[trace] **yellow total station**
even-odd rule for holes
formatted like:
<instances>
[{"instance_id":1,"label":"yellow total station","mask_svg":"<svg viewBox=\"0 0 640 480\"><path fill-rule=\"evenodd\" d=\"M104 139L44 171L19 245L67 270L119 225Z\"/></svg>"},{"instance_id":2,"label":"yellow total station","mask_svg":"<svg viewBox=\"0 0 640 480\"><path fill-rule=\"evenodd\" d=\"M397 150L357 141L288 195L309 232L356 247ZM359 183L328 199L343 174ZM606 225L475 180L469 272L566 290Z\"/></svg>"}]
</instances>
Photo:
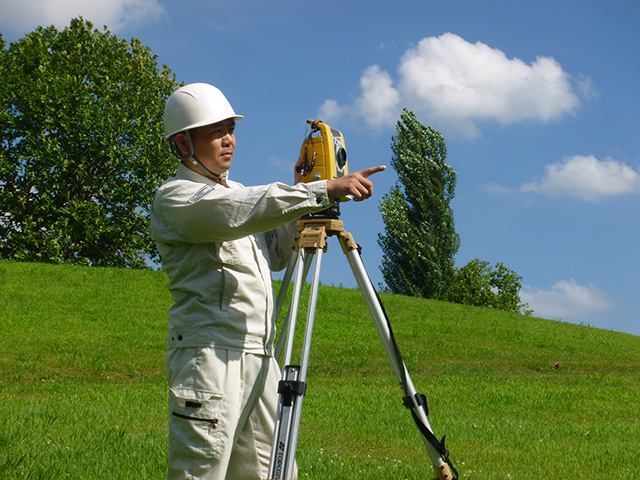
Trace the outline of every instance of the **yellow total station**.
<instances>
[{"instance_id":1,"label":"yellow total station","mask_svg":"<svg viewBox=\"0 0 640 480\"><path fill-rule=\"evenodd\" d=\"M312 130L302 143L300 154L302 161L299 170L303 174L302 181L306 183L321 180L331 180L348 174L348 168L347 155L343 136L341 132L318 120L307 120Z\"/></svg>"}]
</instances>

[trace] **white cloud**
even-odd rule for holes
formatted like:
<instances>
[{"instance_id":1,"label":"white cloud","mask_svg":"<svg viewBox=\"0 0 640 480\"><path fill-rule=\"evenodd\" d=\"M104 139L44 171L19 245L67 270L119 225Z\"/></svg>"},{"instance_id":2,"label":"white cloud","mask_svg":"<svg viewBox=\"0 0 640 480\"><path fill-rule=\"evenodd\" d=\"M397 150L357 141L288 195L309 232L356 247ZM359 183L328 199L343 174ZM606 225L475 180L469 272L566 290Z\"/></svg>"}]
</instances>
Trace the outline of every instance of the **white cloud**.
<instances>
[{"instance_id":1,"label":"white cloud","mask_svg":"<svg viewBox=\"0 0 640 480\"><path fill-rule=\"evenodd\" d=\"M318 117L327 123L333 123L343 117L348 116L363 118L370 127L377 129L393 126L399 118L401 109L399 92L392 85L393 81L388 73L380 69L379 65L373 65L365 70L360 81L362 93L351 106L341 106L334 100L328 99L320 107Z\"/></svg>"},{"instance_id":2,"label":"white cloud","mask_svg":"<svg viewBox=\"0 0 640 480\"><path fill-rule=\"evenodd\" d=\"M331 124L338 119L345 116L350 112L348 107L341 106L334 100L328 99L320 106L319 111L318 118L322 119L325 123Z\"/></svg>"},{"instance_id":3,"label":"white cloud","mask_svg":"<svg viewBox=\"0 0 640 480\"><path fill-rule=\"evenodd\" d=\"M362 93L351 106L334 105L334 113L361 117L373 127L391 126L398 120L400 107L406 107L440 130L444 128L468 137L474 137L480 134L477 121L495 120L505 125L526 120L549 121L574 112L579 105L579 100L572 87L569 76L552 57L539 57L529 65L517 58L509 59L503 52L479 42L472 44L451 32L438 37L423 38L417 46L406 51L399 61L397 86L393 86L392 76L375 65L366 69L361 80ZM589 78L581 78L579 88L582 93L590 88Z\"/></svg>"},{"instance_id":4,"label":"white cloud","mask_svg":"<svg viewBox=\"0 0 640 480\"><path fill-rule=\"evenodd\" d=\"M382 71L379 66L375 65L365 71L360 81L360 84L363 94L356 100L355 105L357 115L366 119L369 124L375 128L393 126L397 120L400 112L399 101L400 103L400 96L398 92L392 85L392 80L390 76L386 71Z\"/></svg>"},{"instance_id":5,"label":"white cloud","mask_svg":"<svg viewBox=\"0 0 640 480\"><path fill-rule=\"evenodd\" d=\"M550 289L544 290L525 285L520 292L521 300L529 305L534 311L534 315L542 318L579 320L594 313L612 308L614 304L608 294L591 284L586 286L579 285L572 279L568 281L561 280L554 284Z\"/></svg>"},{"instance_id":6,"label":"white cloud","mask_svg":"<svg viewBox=\"0 0 640 480\"><path fill-rule=\"evenodd\" d=\"M512 193L512 189L508 187L505 187L497 183L493 182L486 186L486 191L491 194L495 194L499 195L508 194Z\"/></svg>"},{"instance_id":7,"label":"white cloud","mask_svg":"<svg viewBox=\"0 0 640 480\"><path fill-rule=\"evenodd\" d=\"M101 29L104 24L113 32L117 31L130 25L136 25L145 20L159 17L164 11L158 0L19 0L0 0L0 28L19 33L29 32L39 26L55 25L57 29L62 29L69 25L70 19L81 16L93 23L95 27Z\"/></svg>"},{"instance_id":8,"label":"white cloud","mask_svg":"<svg viewBox=\"0 0 640 480\"><path fill-rule=\"evenodd\" d=\"M609 157L601 161L591 156L576 156L565 158L562 162L546 165L544 176L540 179L523 185L519 190L527 192L533 192L552 197L568 196L591 202L597 201L602 197L618 195L640 193L640 174L624 163L615 160Z\"/></svg>"}]
</instances>

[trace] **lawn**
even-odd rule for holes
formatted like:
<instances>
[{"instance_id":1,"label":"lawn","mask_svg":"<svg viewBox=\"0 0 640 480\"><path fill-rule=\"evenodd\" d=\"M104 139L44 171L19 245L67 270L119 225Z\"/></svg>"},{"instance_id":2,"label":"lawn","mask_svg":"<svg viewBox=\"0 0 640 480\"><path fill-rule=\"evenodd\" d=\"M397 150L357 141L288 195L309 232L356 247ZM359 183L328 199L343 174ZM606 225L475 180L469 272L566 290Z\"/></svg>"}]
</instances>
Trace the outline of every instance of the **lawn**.
<instances>
[{"instance_id":1,"label":"lawn","mask_svg":"<svg viewBox=\"0 0 640 480\"><path fill-rule=\"evenodd\" d=\"M444 436L460 478L504 479L632 479L640 476L640 337L583 326L428 300L382 294L399 345L416 388L428 397L431 424L437 437ZM161 479L166 467L166 387L164 359L169 298L164 272L61 266L0 261L0 479ZM432 479L427 453L408 411L402 405L402 395L359 291L325 286L320 289L297 455L301 479Z\"/></svg>"}]
</instances>

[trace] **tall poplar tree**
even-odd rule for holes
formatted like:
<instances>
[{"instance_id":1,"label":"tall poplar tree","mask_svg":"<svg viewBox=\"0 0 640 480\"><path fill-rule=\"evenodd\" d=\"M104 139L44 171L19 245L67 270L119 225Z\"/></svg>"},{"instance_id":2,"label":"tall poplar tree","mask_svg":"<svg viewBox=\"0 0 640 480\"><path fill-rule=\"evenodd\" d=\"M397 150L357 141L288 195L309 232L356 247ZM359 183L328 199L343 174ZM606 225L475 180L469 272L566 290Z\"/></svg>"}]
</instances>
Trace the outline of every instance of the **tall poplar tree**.
<instances>
[{"instance_id":1,"label":"tall poplar tree","mask_svg":"<svg viewBox=\"0 0 640 480\"><path fill-rule=\"evenodd\" d=\"M427 298L441 297L445 295L455 275L454 257L458 250L460 241L455 229L451 202L454 197L456 182L456 175L452 167L445 163L447 151L443 136L431 127L426 127L420 123L413 112L404 109L391 145L392 155L391 163L398 175L398 181L388 194L383 195L379 208L385 223L385 234L379 234L378 241L383 253L381 268L388 292Z\"/></svg>"}]
</instances>

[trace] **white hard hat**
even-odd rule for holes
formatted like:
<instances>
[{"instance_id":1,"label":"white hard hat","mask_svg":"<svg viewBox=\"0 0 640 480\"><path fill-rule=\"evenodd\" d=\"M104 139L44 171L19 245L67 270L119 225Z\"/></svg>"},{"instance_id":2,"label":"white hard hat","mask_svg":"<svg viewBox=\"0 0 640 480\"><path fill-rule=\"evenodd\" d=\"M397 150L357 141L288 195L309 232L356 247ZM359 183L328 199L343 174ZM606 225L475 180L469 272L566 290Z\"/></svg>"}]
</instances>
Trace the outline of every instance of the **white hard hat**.
<instances>
[{"instance_id":1,"label":"white hard hat","mask_svg":"<svg viewBox=\"0 0 640 480\"><path fill-rule=\"evenodd\" d=\"M165 140L179 132L215 123L228 119L238 120L244 118L242 115L237 115L224 95L219 89L211 85L203 83L194 83L182 87L174 92L167 101L164 112Z\"/></svg>"}]
</instances>

